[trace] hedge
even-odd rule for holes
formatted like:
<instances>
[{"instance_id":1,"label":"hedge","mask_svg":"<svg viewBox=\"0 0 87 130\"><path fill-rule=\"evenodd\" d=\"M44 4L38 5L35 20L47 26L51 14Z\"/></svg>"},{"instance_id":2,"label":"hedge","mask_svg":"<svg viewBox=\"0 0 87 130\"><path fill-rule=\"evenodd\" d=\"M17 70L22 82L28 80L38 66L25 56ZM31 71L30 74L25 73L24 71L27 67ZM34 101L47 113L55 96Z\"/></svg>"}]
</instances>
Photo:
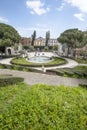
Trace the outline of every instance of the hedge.
<instances>
[{"instance_id":1,"label":"hedge","mask_svg":"<svg viewBox=\"0 0 87 130\"><path fill-rule=\"evenodd\" d=\"M0 55L1 60L3 58L8 58L19 57L20 55L21 54L17 55Z\"/></svg>"},{"instance_id":2,"label":"hedge","mask_svg":"<svg viewBox=\"0 0 87 130\"><path fill-rule=\"evenodd\" d=\"M31 68L17 65L10 65L4 64L0 64L0 68L3 69L9 69L22 71L31 72L36 72L43 73L39 70L38 70Z\"/></svg>"},{"instance_id":3,"label":"hedge","mask_svg":"<svg viewBox=\"0 0 87 130\"><path fill-rule=\"evenodd\" d=\"M50 74L55 74L61 76L75 78L87 78L87 72L81 72L74 70L67 69L63 68L65 69L61 69L49 70L45 71L49 74L52 73Z\"/></svg>"},{"instance_id":4,"label":"hedge","mask_svg":"<svg viewBox=\"0 0 87 130\"><path fill-rule=\"evenodd\" d=\"M18 77L5 76L1 76L3 77L0 77L0 87L11 85L16 84L19 82L23 82L24 80L24 78Z\"/></svg>"}]
</instances>

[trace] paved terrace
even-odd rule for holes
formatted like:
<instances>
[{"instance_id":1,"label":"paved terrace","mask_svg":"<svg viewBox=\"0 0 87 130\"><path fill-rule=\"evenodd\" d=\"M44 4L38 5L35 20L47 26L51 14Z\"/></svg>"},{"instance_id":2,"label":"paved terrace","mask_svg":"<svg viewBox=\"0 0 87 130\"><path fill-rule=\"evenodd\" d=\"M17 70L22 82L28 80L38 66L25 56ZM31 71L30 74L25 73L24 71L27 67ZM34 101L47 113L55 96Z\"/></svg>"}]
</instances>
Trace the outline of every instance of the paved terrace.
<instances>
[{"instance_id":1,"label":"paved terrace","mask_svg":"<svg viewBox=\"0 0 87 130\"><path fill-rule=\"evenodd\" d=\"M80 84L86 84L87 86L87 80L85 79L79 79L69 78L63 77L52 75L43 74L39 73L27 72L18 71L5 69L0 69L0 74L12 74L14 76L23 77L25 82L30 85L41 83L40 84L56 85L60 85L73 86L78 86Z\"/></svg>"}]
</instances>

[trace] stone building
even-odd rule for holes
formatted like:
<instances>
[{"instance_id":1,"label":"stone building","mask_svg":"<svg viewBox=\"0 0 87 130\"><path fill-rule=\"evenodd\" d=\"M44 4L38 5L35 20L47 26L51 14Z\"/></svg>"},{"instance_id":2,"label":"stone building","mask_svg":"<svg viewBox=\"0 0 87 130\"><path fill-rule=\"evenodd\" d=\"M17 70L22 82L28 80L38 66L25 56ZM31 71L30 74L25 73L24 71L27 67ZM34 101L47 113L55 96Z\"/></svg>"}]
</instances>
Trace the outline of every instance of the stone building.
<instances>
[{"instance_id":1,"label":"stone building","mask_svg":"<svg viewBox=\"0 0 87 130\"><path fill-rule=\"evenodd\" d=\"M48 41L48 45L51 46L58 45L58 43L57 39L51 39L49 40Z\"/></svg>"},{"instance_id":2,"label":"stone building","mask_svg":"<svg viewBox=\"0 0 87 130\"><path fill-rule=\"evenodd\" d=\"M31 39L30 38L22 37L20 42L22 42L20 43L24 46L28 46L28 48L31 44Z\"/></svg>"},{"instance_id":3,"label":"stone building","mask_svg":"<svg viewBox=\"0 0 87 130\"><path fill-rule=\"evenodd\" d=\"M46 42L45 38L40 37L36 39L35 38L34 45L35 46L45 46L45 42Z\"/></svg>"}]
</instances>

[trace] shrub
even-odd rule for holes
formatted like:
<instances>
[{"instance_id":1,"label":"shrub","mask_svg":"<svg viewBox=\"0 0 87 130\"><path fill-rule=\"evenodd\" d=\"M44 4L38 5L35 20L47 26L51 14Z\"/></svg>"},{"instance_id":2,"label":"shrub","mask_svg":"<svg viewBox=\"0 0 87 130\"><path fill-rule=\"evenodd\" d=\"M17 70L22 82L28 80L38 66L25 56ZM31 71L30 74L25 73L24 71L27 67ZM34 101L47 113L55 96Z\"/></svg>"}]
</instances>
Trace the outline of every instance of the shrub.
<instances>
[{"instance_id":1,"label":"shrub","mask_svg":"<svg viewBox=\"0 0 87 130\"><path fill-rule=\"evenodd\" d=\"M41 73L41 71L36 69L30 68L25 66L15 65L10 65L4 64L0 64L0 68L3 69L9 69L22 71L33 72L37 72Z\"/></svg>"},{"instance_id":2,"label":"shrub","mask_svg":"<svg viewBox=\"0 0 87 130\"><path fill-rule=\"evenodd\" d=\"M19 57L21 55L1 55L2 58L8 58Z\"/></svg>"},{"instance_id":3,"label":"shrub","mask_svg":"<svg viewBox=\"0 0 87 130\"><path fill-rule=\"evenodd\" d=\"M25 80L23 78L17 77L5 76L1 77L3 78L0 77L0 87L10 85L15 84L19 82L23 82Z\"/></svg>"}]
</instances>

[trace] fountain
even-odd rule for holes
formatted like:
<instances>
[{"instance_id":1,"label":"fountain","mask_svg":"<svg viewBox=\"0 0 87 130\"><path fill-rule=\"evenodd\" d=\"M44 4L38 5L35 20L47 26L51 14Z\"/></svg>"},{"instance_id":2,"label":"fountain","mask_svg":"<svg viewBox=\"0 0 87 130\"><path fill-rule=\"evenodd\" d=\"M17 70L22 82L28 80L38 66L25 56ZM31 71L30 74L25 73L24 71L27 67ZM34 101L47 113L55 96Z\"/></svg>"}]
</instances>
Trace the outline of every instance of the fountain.
<instances>
[{"instance_id":1,"label":"fountain","mask_svg":"<svg viewBox=\"0 0 87 130\"><path fill-rule=\"evenodd\" d=\"M51 62L50 57L42 56L33 56L35 57L30 57L29 60L29 62L38 63L43 63L50 62L50 60Z\"/></svg>"},{"instance_id":2,"label":"fountain","mask_svg":"<svg viewBox=\"0 0 87 130\"><path fill-rule=\"evenodd\" d=\"M34 53L28 54L28 61L34 63L47 63L51 61L52 61L52 56L45 55L47 54L43 52L36 52Z\"/></svg>"}]
</instances>

